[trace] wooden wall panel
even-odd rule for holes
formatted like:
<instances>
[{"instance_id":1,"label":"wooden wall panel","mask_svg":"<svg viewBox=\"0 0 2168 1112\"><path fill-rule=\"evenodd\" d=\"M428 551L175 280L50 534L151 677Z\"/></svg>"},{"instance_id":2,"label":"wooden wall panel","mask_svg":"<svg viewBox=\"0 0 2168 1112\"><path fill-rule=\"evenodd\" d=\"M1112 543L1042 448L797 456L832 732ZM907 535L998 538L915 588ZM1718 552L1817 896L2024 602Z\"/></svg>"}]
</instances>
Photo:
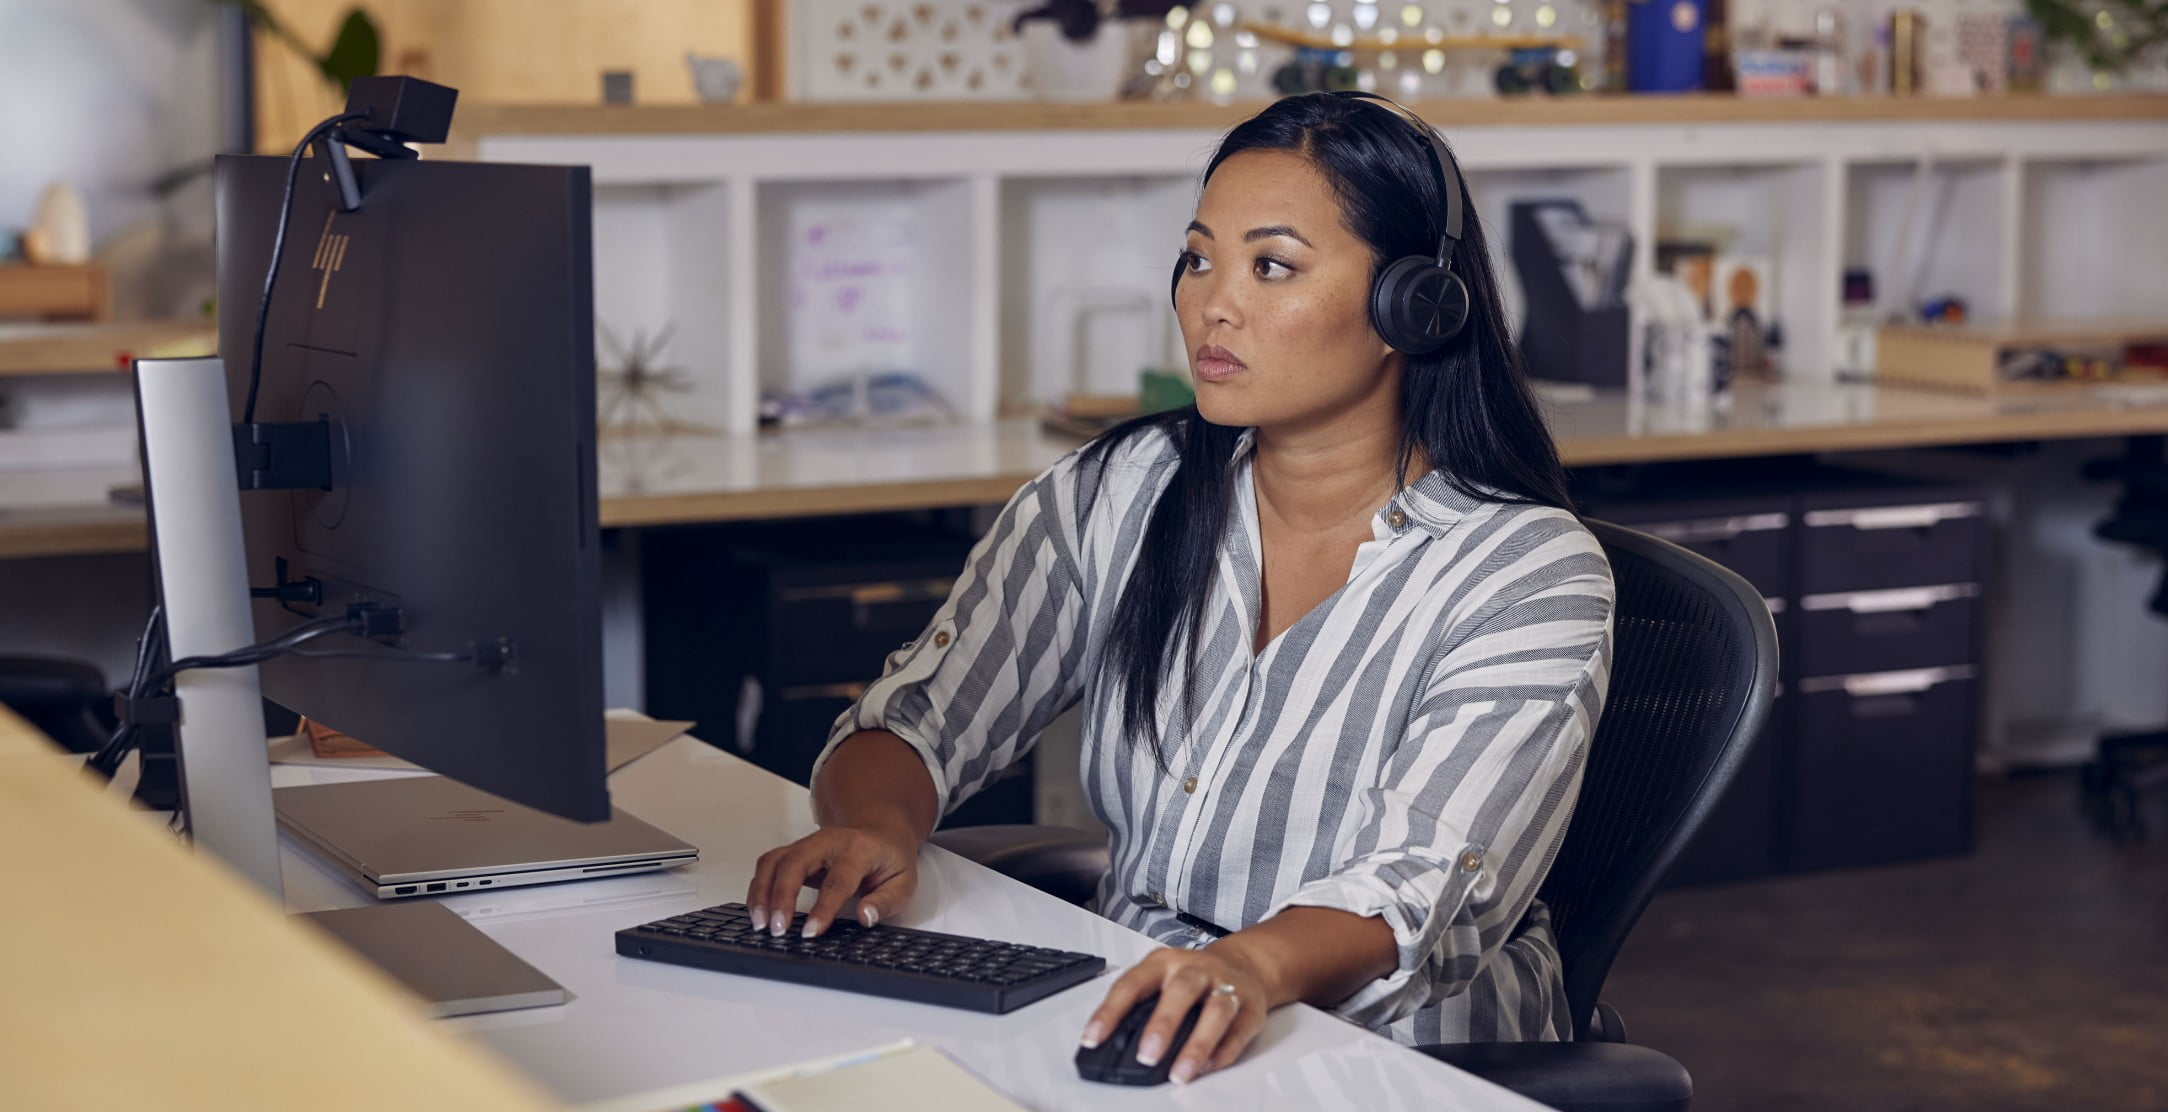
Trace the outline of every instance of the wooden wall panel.
<instances>
[{"instance_id":1,"label":"wooden wall panel","mask_svg":"<svg viewBox=\"0 0 2168 1112\"><path fill-rule=\"evenodd\" d=\"M624 69L635 73L635 102L652 105L696 103L685 53L735 57L749 69L738 99L749 100L755 83L751 0L361 0L380 30L383 72L406 73L458 87L463 105L599 104L602 71ZM342 100L306 60L285 43L259 31L256 44L257 138L261 151L287 151L308 126L338 110ZM330 43L353 0L267 0L267 4L302 40L321 49Z\"/></svg>"}]
</instances>

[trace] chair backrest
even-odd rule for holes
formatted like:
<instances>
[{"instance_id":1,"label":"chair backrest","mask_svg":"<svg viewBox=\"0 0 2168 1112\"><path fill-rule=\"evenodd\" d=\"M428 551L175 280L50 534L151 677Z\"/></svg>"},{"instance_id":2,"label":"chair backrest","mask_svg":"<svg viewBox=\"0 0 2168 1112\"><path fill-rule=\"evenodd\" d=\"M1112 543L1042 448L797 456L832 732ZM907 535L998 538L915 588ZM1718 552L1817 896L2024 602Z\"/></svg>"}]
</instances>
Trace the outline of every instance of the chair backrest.
<instances>
[{"instance_id":1,"label":"chair backrest","mask_svg":"<svg viewBox=\"0 0 2168 1112\"><path fill-rule=\"evenodd\" d=\"M1725 791L1767 718L1777 682L1778 649L1772 620L1760 593L1735 574L1700 556L1655 538L1608 523L1588 521L1611 562L1616 592L1612 669L1603 714L1591 744L1583 784L1564 842L1539 893L1551 913L1578 1037L1586 1034L1611 963L1665 873Z\"/></svg>"}]
</instances>

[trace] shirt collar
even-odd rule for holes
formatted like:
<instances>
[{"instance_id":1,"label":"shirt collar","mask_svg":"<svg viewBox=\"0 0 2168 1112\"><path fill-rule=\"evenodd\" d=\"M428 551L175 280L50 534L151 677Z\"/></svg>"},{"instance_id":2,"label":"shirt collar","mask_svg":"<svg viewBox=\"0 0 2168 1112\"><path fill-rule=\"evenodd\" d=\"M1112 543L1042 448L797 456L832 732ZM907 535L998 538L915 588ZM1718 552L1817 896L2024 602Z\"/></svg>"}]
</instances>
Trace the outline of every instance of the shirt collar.
<instances>
[{"instance_id":1,"label":"shirt collar","mask_svg":"<svg viewBox=\"0 0 2168 1112\"><path fill-rule=\"evenodd\" d=\"M1458 489L1440 472L1434 470L1418 477L1377 512L1377 520L1385 528L1387 535L1394 535L1410 527L1420 527L1434 536L1442 536L1469 513L1481 507L1485 503ZM1233 451L1231 462L1239 465L1247 461L1254 451L1256 430L1251 426L1242 430ZM1398 527L1390 523L1395 510L1403 512L1406 520Z\"/></svg>"},{"instance_id":2,"label":"shirt collar","mask_svg":"<svg viewBox=\"0 0 2168 1112\"><path fill-rule=\"evenodd\" d=\"M1442 536L1470 513L1486 503L1456 488L1442 472L1433 470L1422 475L1401 491L1382 513L1389 517L1395 507L1404 510L1410 524L1422 527L1434 536Z\"/></svg>"}]
</instances>

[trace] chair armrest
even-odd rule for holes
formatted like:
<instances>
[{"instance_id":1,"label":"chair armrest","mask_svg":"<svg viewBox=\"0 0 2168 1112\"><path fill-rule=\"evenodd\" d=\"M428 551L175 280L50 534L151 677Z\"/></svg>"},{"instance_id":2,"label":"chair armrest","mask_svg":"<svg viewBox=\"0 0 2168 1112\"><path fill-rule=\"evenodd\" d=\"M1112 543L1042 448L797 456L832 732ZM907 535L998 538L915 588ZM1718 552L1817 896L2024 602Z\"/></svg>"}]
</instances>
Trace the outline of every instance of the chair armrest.
<instances>
[{"instance_id":1,"label":"chair armrest","mask_svg":"<svg viewBox=\"0 0 2168 1112\"><path fill-rule=\"evenodd\" d=\"M930 842L1081 907L1095 896L1099 883L1111 866L1109 850L1104 836L1068 827L1041 825L986 825L936 831Z\"/></svg>"},{"instance_id":2,"label":"chair armrest","mask_svg":"<svg viewBox=\"0 0 2168 1112\"><path fill-rule=\"evenodd\" d=\"M1690 1105L1693 1087L1689 1074L1678 1062L1651 1048L1618 1043L1590 1042L1497 1042L1424 1045L1414 1049L1562 1112L1684 1112Z\"/></svg>"},{"instance_id":3,"label":"chair armrest","mask_svg":"<svg viewBox=\"0 0 2168 1112\"><path fill-rule=\"evenodd\" d=\"M0 655L0 703L12 708L67 751L83 752L99 749L114 726L103 672L87 662L48 657Z\"/></svg>"},{"instance_id":4,"label":"chair armrest","mask_svg":"<svg viewBox=\"0 0 2168 1112\"><path fill-rule=\"evenodd\" d=\"M19 710L67 709L71 711L100 704L108 696L102 671L87 662L47 657L0 655L0 700Z\"/></svg>"},{"instance_id":5,"label":"chair armrest","mask_svg":"<svg viewBox=\"0 0 2168 1112\"><path fill-rule=\"evenodd\" d=\"M1630 1041L1622 1018L1615 1008L1607 1002L1599 999L1595 1009L1596 1014L1595 1021L1582 1037L1582 1041L1593 1041L1611 1043L1625 1043Z\"/></svg>"}]
</instances>

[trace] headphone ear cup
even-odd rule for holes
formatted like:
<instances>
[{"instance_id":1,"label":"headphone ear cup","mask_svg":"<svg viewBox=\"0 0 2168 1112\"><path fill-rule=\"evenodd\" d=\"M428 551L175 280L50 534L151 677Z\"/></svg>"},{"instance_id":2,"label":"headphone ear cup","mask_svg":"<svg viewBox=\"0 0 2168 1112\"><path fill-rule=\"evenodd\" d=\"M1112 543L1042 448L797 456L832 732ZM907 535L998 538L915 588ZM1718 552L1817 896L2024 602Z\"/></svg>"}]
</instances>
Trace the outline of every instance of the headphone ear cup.
<instances>
[{"instance_id":1,"label":"headphone ear cup","mask_svg":"<svg viewBox=\"0 0 2168 1112\"><path fill-rule=\"evenodd\" d=\"M1428 355L1446 346L1464 326L1469 310L1469 293L1459 277L1426 256L1408 256L1395 261L1382 272L1373 287L1370 310L1373 327L1391 347L1408 355Z\"/></svg>"}]
</instances>

